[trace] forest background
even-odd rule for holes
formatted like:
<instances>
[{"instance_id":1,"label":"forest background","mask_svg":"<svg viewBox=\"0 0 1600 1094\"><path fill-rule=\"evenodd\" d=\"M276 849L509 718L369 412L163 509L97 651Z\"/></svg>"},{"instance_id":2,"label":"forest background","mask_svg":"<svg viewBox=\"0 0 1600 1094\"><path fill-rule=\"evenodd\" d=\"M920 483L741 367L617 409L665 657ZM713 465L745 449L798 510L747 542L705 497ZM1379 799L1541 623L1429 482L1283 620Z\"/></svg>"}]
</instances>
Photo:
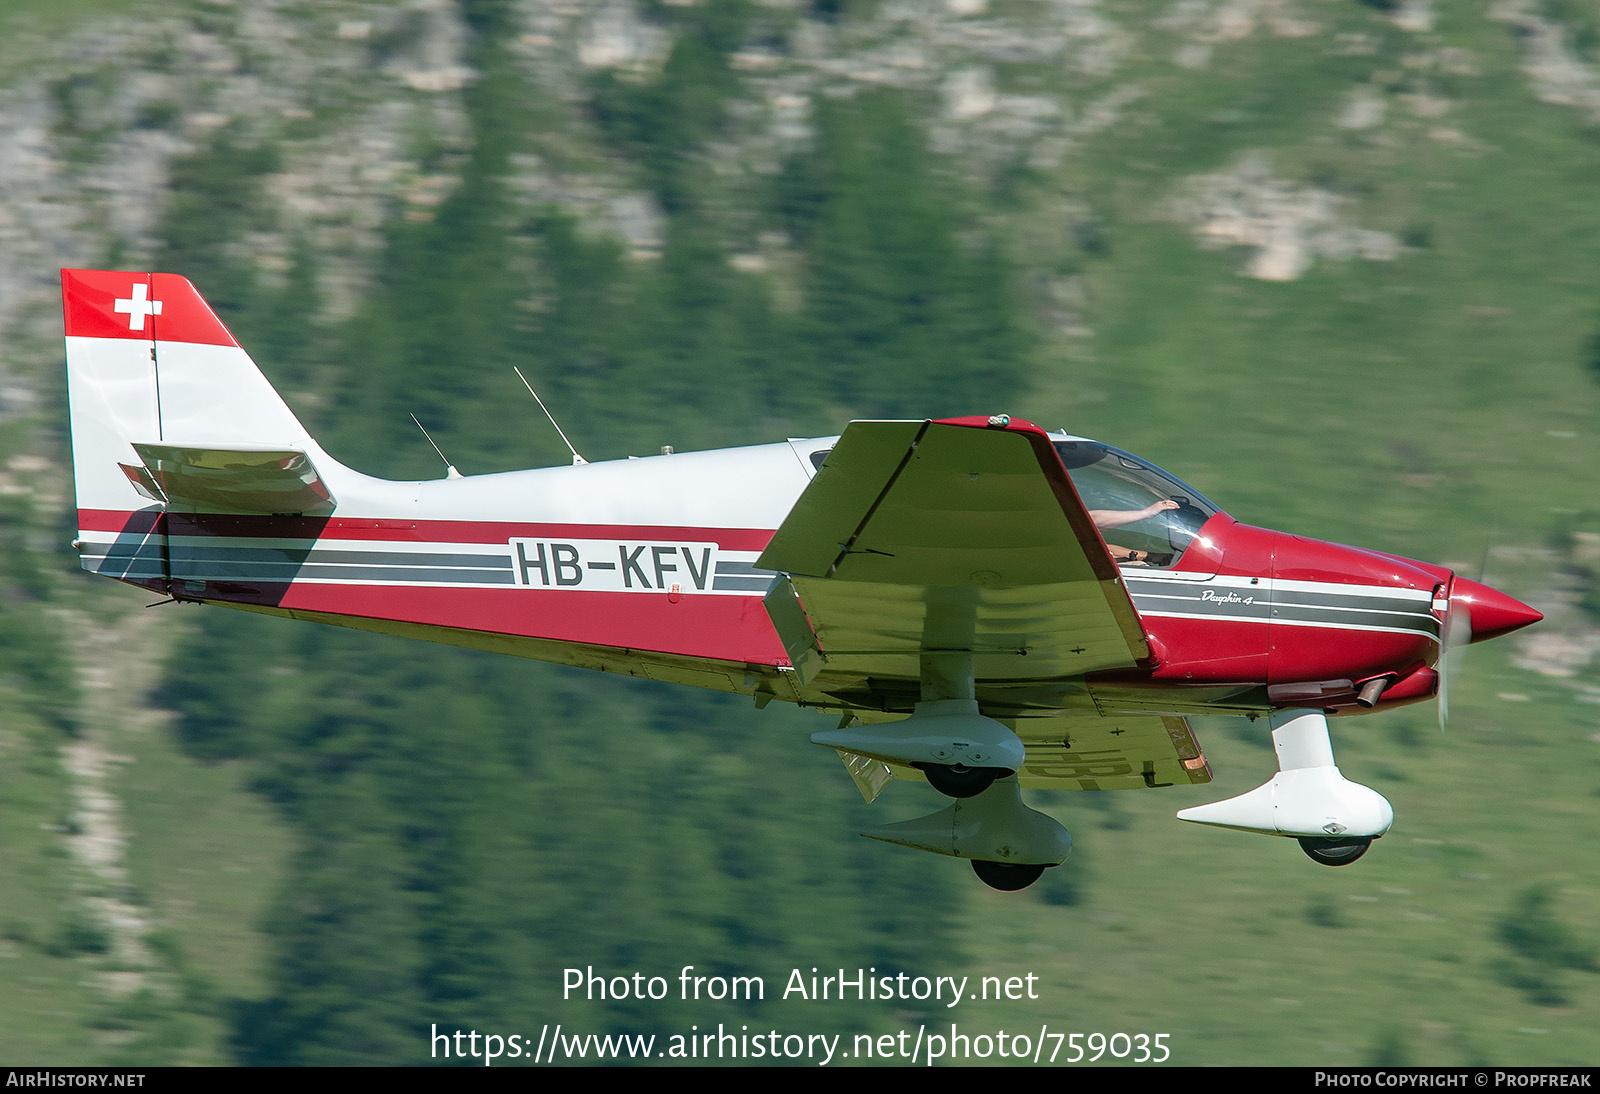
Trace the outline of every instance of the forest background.
<instances>
[{"instance_id":1,"label":"forest background","mask_svg":"<svg viewBox=\"0 0 1600 1094\"><path fill-rule=\"evenodd\" d=\"M1600 20L1578 0L486 0L10 1L0 13L0 962L0 1063L413 1063L430 1059L429 1028L671 1034L727 1026L852 1036L958 1020L963 1030L1166 1033L1174 1064L1593 1064L1600 1060L1600 854L1591 835L1600 806L1600 508L1595 488L1600 321ZM1219 719L1197 725L1218 782L1189 792L1031 795L1076 832L1073 858L1022 895L985 891L961 864L861 840L856 830L930 805L926 788L900 785L867 809L832 755L805 742L815 716L696 691L227 612L171 606L77 572L56 270L63 266L166 269L192 278L332 454L391 479L442 473L411 413L467 474L565 462L567 454L511 371L523 368L589 459L836 434L851 418L1008 412L1135 450L1192 482L1240 520L1461 567L1546 611L1541 627L1466 654L1445 734L1428 704L1336 726L1342 769L1395 801L1396 829L1352 869L1317 868L1291 844L1178 824L1175 810L1257 785L1273 767L1262 729ZM1039 999L922 1009L912 1004L562 1001L563 968L675 977L682 966L783 984L791 968L1039 978Z\"/></svg>"}]
</instances>

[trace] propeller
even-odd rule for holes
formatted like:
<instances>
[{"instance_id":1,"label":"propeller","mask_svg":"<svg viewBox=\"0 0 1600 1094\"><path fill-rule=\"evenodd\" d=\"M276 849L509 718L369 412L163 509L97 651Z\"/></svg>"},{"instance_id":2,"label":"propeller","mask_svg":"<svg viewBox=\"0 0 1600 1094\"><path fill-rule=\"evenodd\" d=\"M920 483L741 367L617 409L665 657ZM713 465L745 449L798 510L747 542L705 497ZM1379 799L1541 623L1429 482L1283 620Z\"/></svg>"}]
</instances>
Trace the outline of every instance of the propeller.
<instances>
[{"instance_id":1,"label":"propeller","mask_svg":"<svg viewBox=\"0 0 1600 1094\"><path fill-rule=\"evenodd\" d=\"M1465 598L1454 595L1454 587L1460 578L1451 581L1451 593L1448 597L1441 628L1440 651L1437 664L1439 676L1438 710L1441 733L1445 731L1448 718L1451 681L1459 664L1461 649L1472 642L1472 628L1471 609Z\"/></svg>"}]
</instances>

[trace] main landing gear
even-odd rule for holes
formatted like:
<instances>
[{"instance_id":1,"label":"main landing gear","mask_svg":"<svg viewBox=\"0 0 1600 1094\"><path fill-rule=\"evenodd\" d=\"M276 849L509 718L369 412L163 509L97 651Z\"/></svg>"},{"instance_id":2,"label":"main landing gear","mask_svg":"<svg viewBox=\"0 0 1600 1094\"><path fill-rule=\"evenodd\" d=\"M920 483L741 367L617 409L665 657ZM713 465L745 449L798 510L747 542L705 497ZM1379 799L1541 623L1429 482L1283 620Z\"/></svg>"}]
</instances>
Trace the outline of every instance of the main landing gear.
<instances>
[{"instance_id":1,"label":"main landing gear","mask_svg":"<svg viewBox=\"0 0 1600 1094\"><path fill-rule=\"evenodd\" d=\"M975 697L971 649L971 611L930 609L930 629L955 627L956 634L945 634L938 644L954 647L921 655L921 698L910 717L899 721L850 726L812 734L812 742L839 750L849 766L853 758L915 767L938 792L954 800L950 806L922 818L866 829L864 836L935 853L970 860L978 877L992 888L1013 892L1033 884L1048 867L1062 863L1071 849L1071 837L1055 819L1023 805L1016 776L1027 755L1020 737L1006 725L981 713ZM878 788L862 789L870 802Z\"/></svg>"},{"instance_id":2,"label":"main landing gear","mask_svg":"<svg viewBox=\"0 0 1600 1094\"><path fill-rule=\"evenodd\" d=\"M1015 772L1025 758L1022 743L1009 728L978 713L976 701L951 699L922 702L911 717L897 722L852 727L812 734L812 741L840 750L844 756L869 757L918 767L935 789L954 801L947 807L925 817L866 829L862 835L904 846L969 860L983 883L1003 891L1017 891L1034 883L1046 868L1061 863L1070 851L1071 837L1055 819L1023 805Z\"/></svg>"},{"instance_id":3,"label":"main landing gear","mask_svg":"<svg viewBox=\"0 0 1600 1094\"><path fill-rule=\"evenodd\" d=\"M969 859L978 878L990 887L1004 891L1018 891L1036 882L1046 868L1060 864L1071 851L1071 836L1056 820L1023 804L1015 775L997 779L979 795L956 799L948 807L921 818L865 829L863 836L944 855Z\"/></svg>"}]
</instances>

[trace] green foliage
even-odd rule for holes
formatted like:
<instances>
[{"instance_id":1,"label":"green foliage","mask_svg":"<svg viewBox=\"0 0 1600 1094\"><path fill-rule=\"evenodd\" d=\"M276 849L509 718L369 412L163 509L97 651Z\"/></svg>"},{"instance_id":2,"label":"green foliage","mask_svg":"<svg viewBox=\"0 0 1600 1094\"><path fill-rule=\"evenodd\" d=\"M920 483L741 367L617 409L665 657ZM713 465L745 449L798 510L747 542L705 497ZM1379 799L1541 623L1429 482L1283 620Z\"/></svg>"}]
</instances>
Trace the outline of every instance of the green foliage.
<instances>
[{"instance_id":1,"label":"green foliage","mask_svg":"<svg viewBox=\"0 0 1600 1094\"><path fill-rule=\"evenodd\" d=\"M984 232L968 243L968 214L927 171L927 156L902 99L884 94L829 108L814 155L797 159L773 186L770 213L802 247L803 304L798 315L778 311L766 280L734 269L721 227L707 211L709 184L680 153L687 133L646 121L614 121L613 139L654 173L667 218L660 257L631 262L610 239L592 237L554 210L504 231L513 216L502 181L524 95L510 74L492 65L471 100L485 138L473 151L458 187L430 220L392 223L378 290L323 351L312 337L287 348L292 361L327 353L321 368L294 365L292 374L338 385L317 433L345 461L402 474L435 475L439 466L408 420L415 412L457 466L474 473L564 459L553 432L534 426L531 441L507 429L506 405L530 406L511 370L516 365L535 383L589 457L653 451L663 443L711 447L836 430L845 417L985 412L1020 380L1028 339L1001 242ZM666 101L653 107L706 135L717 112L677 102L670 63L659 84L624 84L595 92L600 103ZM731 39L712 26L679 37L716 57ZM304 311L310 271L281 300ZM663 435L663 406L674 407L672 432Z\"/></svg>"},{"instance_id":2,"label":"green foliage","mask_svg":"<svg viewBox=\"0 0 1600 1094\"><path fill-rule=\"evenodd\" d=\"M1575 51L1581 55L1592 55L1600 45L1600 14L1592 5L1579 0L1545 0L1542 6L1547 19L1564 29L1567 40Z\"/></svg>"},{"instance_id":3,"label":"green foliage","mask_svg":"<svg viewBox=\"0 0 1600 1094\"><path fill-rule=\"evenodd\" d=\"M317 800L306 804L302 855L268 929L276 941L275 995L263 1001L237 1004L233 1038L238 1061L245 1065L274 1064L388 1063L417 1057L415 1022L428 1009L415 983L419 944L414 908L389 831L398 819L388 815L369 780L357 779L354 786L305 787Z\"/></svg>"},{"instance_id":4,"label":"green foliage","mask_svg":"<svg viewBox=\"0 0 1600 1094\"><path fill-rule=\"evenodd\" d=\"M108 1044L103 1056L104 1066L171 1066L177 1061L185 1061L198 1038L201 1025L183 999L174 999L163 989L148 985L125 997L118 998L103 1005L91 1020L92 1026Z\"/></svg>"},{"instance_id":5,"label":"green foliage","mask_svg":"<svg viewBox=\"0 0 1600 1094\"><path fill-rule=\"evenodd\" d=\"M1583 362L1596 381L1600 381L1600 330L1597 330L1587 341L1583 350Z\"/></svg>"},{"instance_id":6,"label":"green foliage","mask_svg":"<svg viewBox=\"0 0 1600 1094\"><path fill-rule=\"evenodd\" d=\"M1372 1067L1407 1067L1414 1066L1414 1057L1408 1046L1402 1029L1394 1025L1388 1025L1381 1030L1363 1062L1363 1066Z\"/></svg>"},{"instance_id":7,"label":"green foliage","mask_svg":"<svg viewBox=\"0 0 1600 1094\"><path fill-rule=\"evenodd\" d=\"M79 693L75 671L64 647L59 621L33 603L0 604L0 656L3 660L3 673L16 679L27 693L37 714L59 729L73 731L77 728L77 704Z\"/></svg>"},{"instance_id":8,"label":"green foliage","mask_svg":"<svg viewBox=\"0 0 1600 1094\"><path fill-rule=\"evenodd\" d=\"M110 947L110 936L102 926L91 921L84 912L76 912L59 924L55 935L45 947L46 952L58 957L66 957L85 953L104 954Z\"/></svg>"},{"instance_id":9,"label":"green foliage","mask_svg":"<svg viewBox=\"0 0 1600 1094\"><path fill-rule=\"evenodd\" d=\"M758 715L740 701L443 648L212 612L179 660L202 701L191 706L182 687L168 691L185 725L204 719L246 738L265 787L301 833L299 855L270 924L275 956L268 997L238 1004L234 1037L241 1063L316 1063L415 1058L417 1015L467 1028L525 1028L556 1002L564 967L670 975L686 963L706 971L762 975L779 987L788 969L814 962L824 937L829 961L901 969L929 969L948 948L948 889L913 857L861 841L850 788L821 754L795 765L809 718L787 733L777 709ZM563 1005L600 1029L636 1028L640 1022L748 1020L753 1011L738 1004L668 1001ZM259 716L261 693L225 682L231 664L199 657L199 651L250 640L258 652L273 648L275 632L294 635L293 650L274 655L275 678L293 693ZM871 1007L835 1014L829 1019L870 1021Z\"/></svg>"},{"instance_id":10,"label":"green foliage","mask_svg":"<svg viewBox=\"0 0 1600 1094\"><path fill-rule=\"evenodd\" d=\"M866 16L876 4L876 0L809 0L809 10L814 17L833 23L841 23Z\"/></svg>"},{"instance_id":11,"label":"green foliage","mask_svg":"<svg viewBox=\"0 0 1600 1094\"><path fill-rule=\"evenodd\" d=\"M51 589L51 561L49 553L39 550L30 500L25 494L0 497L0 675L11 677L25 692L35 713L57 729L73 731L77 728L77 706L80 696L76 672L68 652L59 617L45 608Z\"/></svg>"},{"instance_id":12,"label":"green foliage","mask_svg":"<svg viewBox=\"0 0 1600 1094\"><path fill-rule=\"evenodd\" d=\"M1325 894L1320 894L1313 897L1308 901L1305 912L1306 920L1314 926L1331 929L1336 929L1348 926L1348 921L1332 897Z\"/></svg>"},{"instance_id":13,"label":"green foliage","mask_svg":"<svg viewBox=\"0 0 1600 1094\"><path fill-rule=\"evenodd\" d=\"M805 164L790 165L777 192L778 213L809 249L799 333L811 375L827 376L830 386L847 405L890 417L986 412L1019 384L1028 340L1021 323L1010 268L996 239L969 246L957 239L962 213L933 169L921 137L900 99L888 93L871 93L838 103L819 103L817 146Z\"/></svg>"},{"instance_id":14,"label":"green foliage","mask_svg":"<svg viewBox=\"0 0 1600 1094\"><path fill-rule=\"evenodd\" d=\"M237 257L235 248L250 232L268 226L263 186L265 177L280 166L277 152L271 144L254 142L232 126L218 129L207 146L173 162L170 183L172 197L162 218L156 269L178 270L202 288L208 302L233 327L237 336L246 340L255 332L251 319L256 306L258 287L252 263Z\"/></svg>"},{"instance_id":15,"label":"green foliage","mask_svg":"<svg viewBox=\"0 0 1600 1094\"><path fill-rule=\"evenodd\" d=\"M741 89L728 63L728 55L743 41L750 16L750 0L713 0L688 7L662 10L670 15L675 44L661 72L647 83L633 83L605 69L591 81L590 110L599 129L617 150L639 164L646 184L668 213L680 213L692 205L701 183L695 176L704 171L701 145L716 133L723 122L727 101Z\"/></svg>"},{"instance_id":16,"label":"green foliage","mask_svg":"<svg viewBox=\"0 0 1600 1094\"><path fill-rule=\"evenodd\" d=\"M1550 885L1540 885L1527 888L1520 894L1507 916L1500 922L1497 933L1501 941L1520 956L1551 967L1597 972L1595 945L1579 942L1568 926L1557 918L1552 907L1554 895Z\"/></svg>"},{"instance_id":17,"label":"green foliage","mask_svg":"<svg viewBox=\"0 0 1600 1094\"><path fill-rule=\"evenodd\" d=\"M1039 901L1055 907L1076 907L1084 905L1088 900L1085 868L1080 852L1063 864L1047 870L1031 888Z\"/></svg>"},{"instance_id":18,"label":"green foliage","mask_svg":"<svg viewBox=\"0 0 1600 1094\"><path fill-rule=\"evenodd\" d=\"M1501 964L1501 976L1507 983L1524 991L1534 1003L1549 1006L1562 1005L1567 999L1567 993L1561 982L1561 973L1566 970L1598 972L1596 947L1579 939L1554 911L1554 893L1549 885L1536 885L1521 891L1507 915L1497 925L1497 937L1511 952L1511 959Z\"/></svg>"}]
</instances>

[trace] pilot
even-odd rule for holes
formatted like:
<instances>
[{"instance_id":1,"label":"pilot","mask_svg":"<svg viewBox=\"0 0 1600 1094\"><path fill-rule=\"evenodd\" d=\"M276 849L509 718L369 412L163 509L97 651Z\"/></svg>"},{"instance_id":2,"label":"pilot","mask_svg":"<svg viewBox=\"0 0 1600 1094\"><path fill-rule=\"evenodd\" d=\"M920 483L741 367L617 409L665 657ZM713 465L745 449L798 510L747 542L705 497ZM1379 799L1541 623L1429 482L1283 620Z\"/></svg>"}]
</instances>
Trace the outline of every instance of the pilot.
<instances>
[{"instance_id":1,"label":"pilot","mask_svg":"<svg viewBox=\"0 0 1600 1094\"><path fill-rule=\"evenodd\" d=\"M1142 509L1136 510L1088 510L1089 514L1097 528L1103 531L1128 525L1180 507L1178 502L1163 498ZM1114 560L1119 564L1162 565L1162 561L1152 563L1151 552L1126 547L1108 542L1107 546ZM1170 560L1169 556L1158 556Z\"/></svg>"}]
</instances>

